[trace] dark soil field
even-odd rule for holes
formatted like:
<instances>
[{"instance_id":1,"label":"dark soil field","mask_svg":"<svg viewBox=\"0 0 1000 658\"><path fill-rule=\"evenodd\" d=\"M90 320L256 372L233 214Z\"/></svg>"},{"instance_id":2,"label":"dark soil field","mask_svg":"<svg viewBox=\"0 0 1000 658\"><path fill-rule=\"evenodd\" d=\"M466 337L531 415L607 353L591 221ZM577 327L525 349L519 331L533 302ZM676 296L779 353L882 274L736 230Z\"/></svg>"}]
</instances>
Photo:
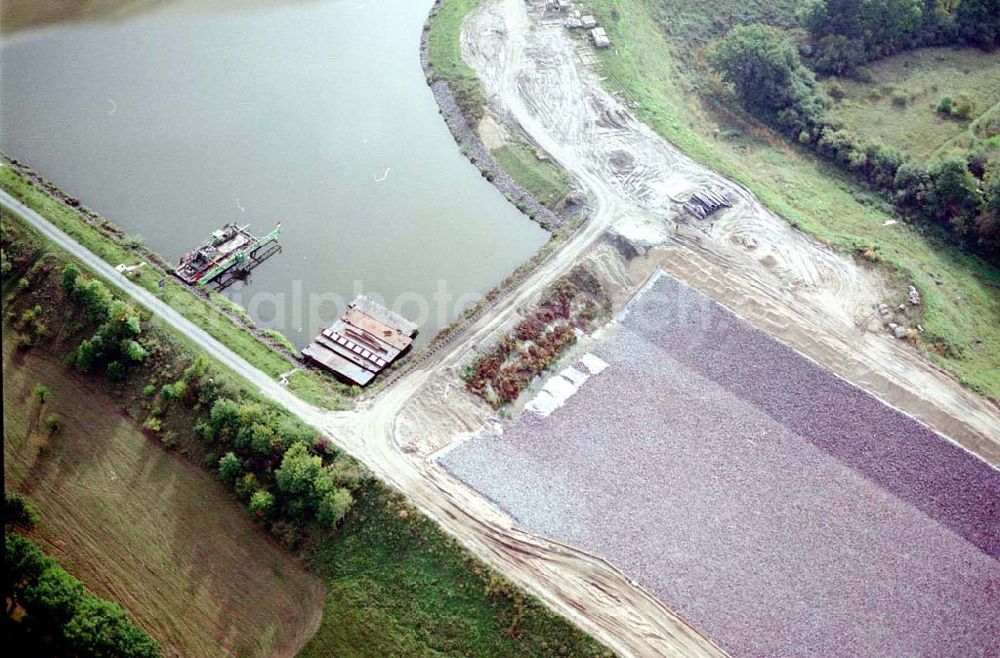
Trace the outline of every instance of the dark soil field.
<instances>
[{"instance_id":1,"label":"dark soil field","mask_svg":"<svg viewBox=\"0 0 1000 658\"><path fill-rule=\"evenodd\" d=\"M1000 650L1000 472L908 417L824 370L678 281L663 276L630 304L613 336L594 351L611 366L588 381L565 405L544 419L527 412L498 436L480 436L453 450L443 460L447 468L505 508L527 529L561 539L605 557L640 582L735 657L766 656L945 657L996 656Z\"/></svg>"},{"instance_id":2,"label":"dark soil field","mask_svg":"<svg viewBox=\"0 0 1000 658\"><path fill-rule=\"evenodd\" d=\"M318 628L324 601L324 585L250 522L247 512L207 472L166 451L83 376L72 372L45 351L15 351L5 327L3 355L4 455L5 488L23 491L41 512L41 523L31 536L51 555L95 593L123 605L141 627L163 645L164 655L190 658L294 656ZM47 401L41 406L34 389L40 383L51 389ZM51 434L44 419L55 414L63 426Z\"/></svg>"}]
</instances>

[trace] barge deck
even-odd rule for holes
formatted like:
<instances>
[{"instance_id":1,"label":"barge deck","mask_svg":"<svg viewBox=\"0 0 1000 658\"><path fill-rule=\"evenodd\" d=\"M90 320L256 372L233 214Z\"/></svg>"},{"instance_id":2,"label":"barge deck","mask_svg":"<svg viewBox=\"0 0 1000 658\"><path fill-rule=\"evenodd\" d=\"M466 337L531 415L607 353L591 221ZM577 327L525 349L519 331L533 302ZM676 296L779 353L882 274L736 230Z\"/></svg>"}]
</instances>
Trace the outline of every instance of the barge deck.
<instances>
[{"instance_id":1,"label":"barge deck","mask_svg":"<svg viewBox=\"0 0 1000 658\"><path fill-rule=\"evenodd\" d=\"M271 232L261 237L256 237L247 230L249 225L227 224L213 233L211 238L197 248L184 255L174 270L173 274L189 285L203 286L213 284L220 289L225 288L236 280L244 277L255 267L281 250L277 240L281 233L281 224L279 221Z\"/></svg>"},{"instance_id":2,"label":"barge deck","mask_svg":"<svg viewBox=\"0 0 1000 658\"><path fill-rule=\"evenodd\" d=\"M360 296L349 304L345 313L330 327L322 331L302 353L304 358L350 384L365 386L393 362L408 352L418 331L418 326L365 296Z\"/></svg>"}]
</instances>

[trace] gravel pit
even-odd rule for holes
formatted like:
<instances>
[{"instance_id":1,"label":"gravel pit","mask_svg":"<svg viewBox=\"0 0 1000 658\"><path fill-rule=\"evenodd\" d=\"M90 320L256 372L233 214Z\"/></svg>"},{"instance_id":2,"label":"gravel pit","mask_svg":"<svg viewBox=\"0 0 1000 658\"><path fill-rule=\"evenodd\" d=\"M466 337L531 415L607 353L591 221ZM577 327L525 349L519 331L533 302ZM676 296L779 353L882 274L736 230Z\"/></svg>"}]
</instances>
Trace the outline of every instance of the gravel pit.
<instances>
[{"instance_id":1,"label":"gravel pit","mask_svg":"<svg viewBox=\"0 0 1000 658\"><path fill-rule=\"evenodd\" d=\"M481 435L452 450L441 461L446 468L499 505L529 531L566 541L610 560L734 656L988 656L1000 654L1000 472L908 416L833 375L748 324L691 288L662 275L632 301L620 319L621 329L592 351L610 365L546 418L527 412L498 434Z\"/></svg>"}]
</instances>

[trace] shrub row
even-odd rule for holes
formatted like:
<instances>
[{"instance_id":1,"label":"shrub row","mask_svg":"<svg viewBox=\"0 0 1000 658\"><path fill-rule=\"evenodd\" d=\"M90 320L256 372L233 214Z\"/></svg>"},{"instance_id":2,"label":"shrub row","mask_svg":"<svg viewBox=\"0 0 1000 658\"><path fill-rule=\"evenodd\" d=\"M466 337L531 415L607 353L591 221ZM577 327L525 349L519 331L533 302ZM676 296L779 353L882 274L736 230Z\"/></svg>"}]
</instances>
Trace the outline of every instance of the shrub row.
<instances>
[{"instance_id":1,"label":"shrub row","mask_svg":"<svg viewBox=\"0 0 1000 658\"><path fill-rule=\"evenodd\" d=\"M825 119L828 100L790 43L771 27L762 25L737 26L709 54L709 63L735 91L743 106L754 115L809 147L826 159L857 175L874 188L883 192L906 217L943 229L944 234L964 248L978 253L994 264L1000 263L1000 171L989 164L998 160L989 153L1000 149L994 140L986 140L979 150L971 152L965 160L952 158L927 166L909 161L897 150L880 144L868 143Z\"/></svg>"},{"instance_id":2,"label":"shrub row","mask_svg":"<svg viewBox=\"0 0 1000 658\"><path fill-rule=\"evenodd\" d=\"M514 401L536 376L555 362L568 347L576 342L576 329L589 330L593 323L610 305L607 296L598 280L591 272L579 267L555 283L546 293L535 309L510 332L502 336L494 347L476 359L465 371L466 388L496 407L501 407Z\"/></svg>"},{"instance_id":3,"label":"shrub row","mask_svg":"<svg viewBox=\"0 0 1000 658\"><path fill-rule=\"evenodd\" d=\"M326 445L315 432L272 403L232 383L229 377L192 354L101 281L83 274L75 264L33 242L29 233L10 235L17 225L3 222L4 289L11 291L6 300L7 319L22 338L41 334L49 323L59 331L48 337L77 369L91 374L103 373L123 396L134 387L142 390L142 405L149 411L142 426L169 447L189 435L185 428L195 427L194 436L184 444L193 448L223 478L249 508L253 516L288 545L294 545L306 532L333 530L353 504L352 491L366 475L353 459ZM26 280L26 286L8 287L8 281ZM29 348L34 341L22 341Z\"/></svg>"}]
</instances>

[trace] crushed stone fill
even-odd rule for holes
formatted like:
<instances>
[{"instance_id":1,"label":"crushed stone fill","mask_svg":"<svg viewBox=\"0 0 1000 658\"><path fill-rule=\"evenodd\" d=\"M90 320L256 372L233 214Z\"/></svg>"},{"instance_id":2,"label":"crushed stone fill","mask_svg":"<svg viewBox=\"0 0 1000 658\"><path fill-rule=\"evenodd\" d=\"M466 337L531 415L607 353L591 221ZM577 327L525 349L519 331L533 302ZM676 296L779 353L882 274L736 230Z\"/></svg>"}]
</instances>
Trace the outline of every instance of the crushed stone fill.
<instances>
[{"instance_id":1,"label":"crushed stone fill","mask_svg":"<svg viewBox=\"0 0 1000 658\"><path fill-rule=\"evenodd\" d=\"M644 585L733 656L973 657L1000 654L1000 472L921 424L835 376L746 323L685 284L663 275L630 304L621 329L592 352L610 365L546 418L525 413L500 436L478 436L446 455L443 466L507 510L525 529L563 540L604 557Z\"/></svg>"}]
</instances>

